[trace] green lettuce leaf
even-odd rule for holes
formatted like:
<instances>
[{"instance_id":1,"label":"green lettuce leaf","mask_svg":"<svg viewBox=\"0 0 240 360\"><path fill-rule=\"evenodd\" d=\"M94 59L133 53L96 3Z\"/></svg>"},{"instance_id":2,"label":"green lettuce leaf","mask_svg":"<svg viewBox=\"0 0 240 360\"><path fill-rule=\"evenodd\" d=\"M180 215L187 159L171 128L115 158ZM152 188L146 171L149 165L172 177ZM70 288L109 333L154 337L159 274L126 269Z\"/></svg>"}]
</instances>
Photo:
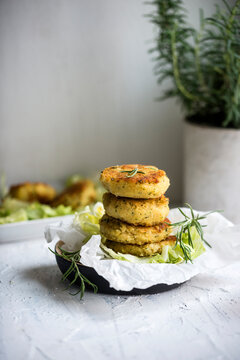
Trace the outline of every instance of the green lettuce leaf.
<instances>
[{"instance_id":1,"label":"green lettuce leaf","mask_svg":"<svg viewBox=\"0 0 240 360\"><path fill-rule=\"evenodd\" d=\"M104 213L103 203L99 202L94 205L86 206L83 210L76 213L73 222L74 227L82 231L88 235L96 235L100 233L100 228L99 221L103 215Z\"/></svg>"},{"instance_id":2,"label":"green lettuce leaf","mask_svg":"<svg viewBox=\"0 0 240 360\"><path fill-rule=\"evenodd\" d=\"M21 209L14 211L12 214L4 217L0 217L0 224L7 224L17 222L24 221L28 220L27 214L25 210L24 209Z\"/></svg>"},{"instance_id":3,"label":"green lettuce leaf","mask_svg":"<svg viewBox=\"0 0 240 360\"><path fill-rule=\"evenodd\" d=\"M33 220L59 216L70 215L74 213L71 206L58 205L60 206L54 208L48 205L35 202L30 204L27 202L22 201L8 197L3 200L0 210L0 224L5 224L9 223L29 220Z\"/></svg>"},{"instance_id":4,"label":"green lettuce leaf","mask_svg":"<svg viewBox=\"0 0 240 360\"><path fill-rule=\"evenodd\" d=\"M44 218L60 216L69 215L73 213L71 206L69 206L59 205L58 207L54 208L48 205L36 203L32 203L34 204L29 205L26 210L28 215L28 219L31 220Z\"/></svg>"},{"instance_id":5,"label":"green lettuce leaf","mask_svg":"<svg viewBox=\"0 0 240 360\"><path fill-rule=\"evenodd\" d=\"M3 200L1 205L1 209L4 210L10 214L15 211L19 210L20 209L24 209L28 207L29 205L29 203L24 201L19 200L8 197Z\"/></svg>"}]
</instances>

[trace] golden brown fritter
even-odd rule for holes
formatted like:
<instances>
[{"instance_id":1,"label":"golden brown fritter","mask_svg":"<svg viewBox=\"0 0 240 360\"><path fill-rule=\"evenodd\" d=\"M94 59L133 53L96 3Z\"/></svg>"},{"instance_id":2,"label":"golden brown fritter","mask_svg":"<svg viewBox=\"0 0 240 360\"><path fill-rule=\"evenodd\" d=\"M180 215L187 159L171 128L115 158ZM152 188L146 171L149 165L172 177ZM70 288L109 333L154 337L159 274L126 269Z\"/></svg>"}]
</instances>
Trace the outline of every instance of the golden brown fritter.
<instances>
[{"instance_id":1,"label":"golden brown fritter","mask_svg":"<svg viewBox=\"0 0 240 360\"><path fill-rule=\"evenodd\" d=\"M118 197L108 192L103 195L103 204L107 215L131 224L136 225L151 226L156 225L164 221L167 216L169 212L169 199L163 195L159 198L153 199L137 199L122 197Z\"/></svg>"},{"instance_id":2,"label":"golden brown fritter","mask_svg":"<svg viewBox=\"0 0 240 360\"><path fill-rule=\"evenodd\" d=\"M146 199L153 198L159 198L165 193L168 188L170 184L168 177L166 175L165 171L160 170L156 167L150 165L148 166L136 164L132 164L130 165L113 166L103 170L101 174L100 180L106 189L111 193L117 196L125 197Z\"/></svg>"},{"instance_id":3,"label":"golden brown fritter","mask_svg":"<svg viewBox=\"0 0 240 360\"><path fill-rule=\"evenodd\" d=\"M14 198L18 199L18 200L30 202L37 201L41 203L48 203L52 201L55 197L56 193L55 189L51 186L47 184L40 182L33 183L29 182L25 182L20 184L11 186L9 191L9 195Z\"/></svg>"},{"instance_id":4,"label":"golden brown fritter","mask_svg":"<svg viewBox=\"0 0 240 360\"><path fill-rule=\"evenodd\" d=\"M116 242L134 244L140 245L142 244L159 242L169 236L171 232L171 228L166 222L170 223L169 219L165 219L165 222L158 225L154 226L135 226L110 217L106 213L100 221L100 231L101 235L108 239Z\"/></svg>"},{"instance_id":5,"label":"golden brown fritter","mask_svg":"<svg viewBox=\"0 0 240 360\"><path fill-rule=\"evenodd\" d=\"M169 237L162 241L148 244L141 245L125 244L113 241L107 240L106 239L105 245L116 252L124 254L129 254L141 257L150 256L157 254L162 252L162 248L167 245L174 246L174 245L176 241L176 237L174 236L169 236Z\"/></svg>"},{"instance_id":6,"label":"golden brown fritter","mask_svg":"<svg viewBox=\"0 0 240 360\"><path fill-rule=\"evenodd\" d=\"M88 180L81 180L66 189L55 198L51 204L54 208L55 207L62 204L66 206L70 206L74 209L76 209L82 206L85 206L95 201L96 197L96 193L95 189L94 184L92 181Z\"/></svg>"}]
</instances>

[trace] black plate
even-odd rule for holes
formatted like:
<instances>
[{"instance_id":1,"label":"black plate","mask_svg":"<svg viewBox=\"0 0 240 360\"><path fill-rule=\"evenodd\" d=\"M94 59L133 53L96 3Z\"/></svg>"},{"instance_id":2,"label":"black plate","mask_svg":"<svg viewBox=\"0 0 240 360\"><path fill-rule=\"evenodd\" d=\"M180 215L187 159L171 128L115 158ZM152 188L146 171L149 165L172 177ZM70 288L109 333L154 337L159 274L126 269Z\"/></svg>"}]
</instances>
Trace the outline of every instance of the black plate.
<instances>
[{"instance_id":1,"label":"black plate","mask_svg":"<svg viewBox=\"0 0 240 360\"><path fill-rule=\"evenodd\" d=\"M97 273L94 268L90 267L80 264L78 264L79 271L88 279L98 287L98 292L101 293L115 295L138 295L151 294L155 294L163 292L179 287L182 284L174 284L170 285L164 284L157 284L145 289L134 288L130 291L118 291L110 287L108 281ZM70 261L66 260L61 257L56 255L56 260L60 270L64 274L68 269L70 265ZM75 275L71 274L66 278L70 281L72 281ZM86 284L86 289L92 290L92 287ZM76 284L81 285L79 278L76 282ZM60 252L56 244L56 252Z\"/></svg>"}]
</instances>

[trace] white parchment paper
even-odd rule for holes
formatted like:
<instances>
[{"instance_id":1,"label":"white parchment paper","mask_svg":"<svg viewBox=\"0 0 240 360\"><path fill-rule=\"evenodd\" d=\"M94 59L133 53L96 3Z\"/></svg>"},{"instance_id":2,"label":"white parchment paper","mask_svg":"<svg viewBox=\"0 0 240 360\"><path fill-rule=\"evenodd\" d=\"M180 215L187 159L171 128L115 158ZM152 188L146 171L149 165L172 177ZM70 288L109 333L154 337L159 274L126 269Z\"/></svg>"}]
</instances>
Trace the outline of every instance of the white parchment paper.
<instances>
[{"instance_id":1,"label":"white parchment paper","mask_svg":"<svg viewBox=\"0 0 240 360\"><path fill-rule=\"evenodd\" d=\"M82 245L85 235L80 228L76 229L71 222L65 223L63 222L47 226L45 236L48 242L55 239L64 241L66 250L73 251L80 249L81 263L87 266L94 268L98 274L102 276L109 282L110 286L117 290L129 291L135 288L144 289L156 284L163 283L168 284L181 283L200 273L207 272L212 272L218 269L240 260L240 225L235 226L222 215L218 213L213 213L208 216L207 220L204 220L207 226L204 231L205 238L212 246L212 248L205 247L207 251L191 263L171 264L136 264L125 261L113 259L106 259L103 252L99 247L101 239L100 235L93 235L86 245ZM181 221L183 217L177 209L172 209L169 214L169 219L173 222ZM190 209L182 209L188 214ZM193 213L203 214L200 210Z\"/></svg>"}]
</instances>

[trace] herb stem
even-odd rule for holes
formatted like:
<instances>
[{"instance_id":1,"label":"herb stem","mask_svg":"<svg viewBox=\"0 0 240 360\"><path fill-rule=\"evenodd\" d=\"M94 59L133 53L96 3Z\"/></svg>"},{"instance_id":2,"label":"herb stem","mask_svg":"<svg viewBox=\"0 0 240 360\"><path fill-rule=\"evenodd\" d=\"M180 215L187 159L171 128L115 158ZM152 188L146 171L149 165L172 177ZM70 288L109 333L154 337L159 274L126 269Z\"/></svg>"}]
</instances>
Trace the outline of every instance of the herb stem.
<instances>
[{"instance_id":1,"label":"herb stem","mask_svg":"<svg viewBox=\"0 0 240 360\"><path fill-rule=\"evenodd\" d=\"M189 92L183 85L180 79L180 75L178 65L178 57L176 45L176 34L177 24L175 24L174 28L171 32L171 43L172 55L173 71L175 82L178 89L185 97L191 100L196 100L197 98L198 97L194 95Z\"/></svg>"},{"instance_id":2,"label":"herb stem","mask_svg":"<svg viewBox=\"0 0 240 360\"><path fill-rule=\"evenodd\" d=\"M137 166L136 168L135 168L132 170L125 170L120 172L123 173L127 173L129 174L125 176L128 177L132 177L138 173L144 174L144 172L138 170Z\"/></svg>"},{"instance_id":3,"label":"herb stem","mask_svg":"<svg viewBox=\"0 0 240 360\"><path fill-rule=\"evenodd\" d=\"M98 287L83 275L80 271L78 265L79 265L80 255L80 250L73 252L69 252L59 247L59 250L61 250L61 254L49 248L50 251L57 256L62 258L68 261L70 261L70 265L67 270L63 275L62 277L62 281L66 281L73 272L73 279L70 283L66 290L68 289L79 280L80 280L81 286L80 284L80 289L75 293L69 293L74 296L80 293L80 299L82 299L84 295L86 287L86 284L90 285L93 289L94 293L97 293L98 289Z\"/></svg>"}]
</instances>

